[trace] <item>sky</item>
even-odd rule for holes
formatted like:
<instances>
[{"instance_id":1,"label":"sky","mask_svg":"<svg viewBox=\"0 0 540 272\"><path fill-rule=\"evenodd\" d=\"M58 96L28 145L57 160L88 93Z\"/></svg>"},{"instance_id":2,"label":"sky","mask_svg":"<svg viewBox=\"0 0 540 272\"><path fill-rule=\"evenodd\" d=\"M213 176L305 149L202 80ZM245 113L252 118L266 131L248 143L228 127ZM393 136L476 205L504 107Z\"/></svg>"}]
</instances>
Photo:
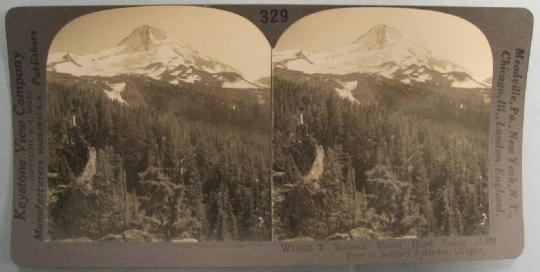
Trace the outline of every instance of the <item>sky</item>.
<instances>
[{"instance_id":1,"label":"sky","mask_svg":"<svg viewBox=\"0 0 540 272\"><path fill-rule=\"evenodd\" d=\"M256 79L270 76L271 62L271 51L269 43L259 29L246 19L238 15L224 11L210 8L182 6L156 6L152 7L143 7L121 8L97 12L77 18L62 28L53 41L49 53L68 52L76 54L85 54L95 52L113 47L140 25L145 24L162 30L181 41L189 44L203 55L215 57L222 62L233 66L249 78Z\"/></svg>"},{"instance_id":2,"label":"sky","mask_svg":"<svg viewBox=\"0 0 540 272\"><path fill-rule=\"evenodd\" d=\"M365 33L372 27L378 24L385 24L399 30L405 36L411 40L426 47L436 56L445 57L468 70L476 80L484 80L492 75L493 60L489 43L481 31L468 21L455 16L433 11L405 8L361 8L342 8L324 11L307 16L294 23L283 33L276 45L275 50L299 49L315 52L338 48L349 44Z\"/></svg>"}]
</instances>

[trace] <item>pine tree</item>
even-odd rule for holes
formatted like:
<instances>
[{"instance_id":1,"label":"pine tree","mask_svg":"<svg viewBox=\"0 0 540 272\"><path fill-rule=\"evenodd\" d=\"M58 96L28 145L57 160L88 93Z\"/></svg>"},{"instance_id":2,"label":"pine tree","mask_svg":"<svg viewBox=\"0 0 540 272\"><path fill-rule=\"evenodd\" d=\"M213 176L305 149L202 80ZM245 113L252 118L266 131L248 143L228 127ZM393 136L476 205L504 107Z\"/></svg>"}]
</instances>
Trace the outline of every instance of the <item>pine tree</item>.
<instances>
[{"instance_id":1,"label":"pine tree","mask_svg":"<svg viewBox=\"0 0 540 272\"><path fill-rule=\"evenodd\" d=\"M183 208L182 204L185 188L181 185L172 183L169 177L165 176L159 168L155 167L151 167L139 174L140 182L140 190L139 194L140 205L147 215L158 222L156 228L165 238L170 239L177 235L179 231L175 225L182 217L183 213Z\"/></svg>"},{"instance_id":2,"label":"pine tree","mask_svg":"<svg viewBox=\"0 0 540 272\"><path fill-rule=\"evenodd\" d=\"M413 199L417 204L419 208L419 214L424 220L426 224L425 226L416 226L420 228L418 233L422 236L430 236L435 231L433 228L436 223L433 217L433 210L431 200L431 195L429 182L423 159L420 157L418 157L411 166L410 172L411 172L412 183L414 187L413 190Z\"/></svg>"}]
</instances>

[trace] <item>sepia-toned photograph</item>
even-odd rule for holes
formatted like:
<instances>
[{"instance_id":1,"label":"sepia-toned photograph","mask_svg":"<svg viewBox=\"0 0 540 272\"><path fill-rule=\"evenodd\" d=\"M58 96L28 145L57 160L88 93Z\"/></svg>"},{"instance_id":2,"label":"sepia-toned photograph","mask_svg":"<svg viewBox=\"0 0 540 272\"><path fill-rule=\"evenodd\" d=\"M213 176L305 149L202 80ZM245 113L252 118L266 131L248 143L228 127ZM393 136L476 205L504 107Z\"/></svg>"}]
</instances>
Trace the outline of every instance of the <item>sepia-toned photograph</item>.
<instances>
[{"instance_id":1,"label":"sepia-toned photograph","mask_svg":"<svg viewBox=\"0 0 540 272\"><path fill-rule=\"evenodd\" d=\"M373 264L385 269L398 263L449 262L516 258L527 251L527 191L524 186L529 178L527 104L536 103L525 97L532 50L534 12L524 7L393 6L242 4L98 5L12 7L5 14L6 81L6 155L6 201L6 260L9 267L34 268L129 269L249 267L310 267Z\"/></svg>"},{"instance_id":2,"label":"sepia-toned photograph","mask_svg":"<svg viewBox=\"0 0 540 272\"><path fill-rule=\"evenodd\" d=\"M47 240L69 242L111 241L141 242L256 241L271 240L271 96L270 88L271 48L261 31L241 16L212 8L172 6L110 9L78 17L63 27L51 44L47 61L48 192Z\"/></svg>"},{"instance_id":3,"label":"sepia-toned photograph","mask_svg":"<svg viewBox=\"0 0 540 272\"><path fill-rule=\"evenodd\" d=\"M278 41L272 55L273 131L272 193L273 215L273 241L352 240L486 235L489 230L488 179L488 143L493 61L489 44L483 33L471 23L458 17L433 11L402 8L341 8L311 14L297 21L286 30Z\"/></svg>"}]
</instances>

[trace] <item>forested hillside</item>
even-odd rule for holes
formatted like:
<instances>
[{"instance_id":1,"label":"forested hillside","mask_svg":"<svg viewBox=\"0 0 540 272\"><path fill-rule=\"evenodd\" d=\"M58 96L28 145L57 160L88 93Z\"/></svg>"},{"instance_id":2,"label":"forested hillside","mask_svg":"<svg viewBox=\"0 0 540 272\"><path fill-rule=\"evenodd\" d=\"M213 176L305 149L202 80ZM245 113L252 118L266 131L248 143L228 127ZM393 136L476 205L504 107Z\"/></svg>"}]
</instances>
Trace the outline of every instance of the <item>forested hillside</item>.
<instances>
[{"instance_id":1,"label":"forested hillside","mask_svg":"<svg viewBox=\"0 0 540 272\"><path fill-rule=\"evenodd\" d=\"M142 78L122 77L128 87L123 94L126 104L108 98L99 84L103 79L61 77L51 72L47 92L47 108L49 160L48 239L57 240L191 241L228 240L270 240L270 119L269 92L199 87L187 84L176 86Z\"/></svg>"},{"instance_id":2,"label":"forested hillside","mask_svg":"<svg viewBox=\"0 0 540 272\"><path fill-rule=\"evenodd\" d=\"M275 68L273 83L274 124L273 139L273 189L274 211L273 240L348 239L375 239L395 237L422 237L448 235L471 235L485 233L488 227L488 198L487 185L488 163L488 104L479 90L452 88L441 89L419 83L410 85L372 75L347 75L347 80L358 80L358 87L351 91L358 103L339 96L331 84L332 75L310 75ZM313 170L322 158L323 171L314 176Z\"/></svg>"}]
</instances>

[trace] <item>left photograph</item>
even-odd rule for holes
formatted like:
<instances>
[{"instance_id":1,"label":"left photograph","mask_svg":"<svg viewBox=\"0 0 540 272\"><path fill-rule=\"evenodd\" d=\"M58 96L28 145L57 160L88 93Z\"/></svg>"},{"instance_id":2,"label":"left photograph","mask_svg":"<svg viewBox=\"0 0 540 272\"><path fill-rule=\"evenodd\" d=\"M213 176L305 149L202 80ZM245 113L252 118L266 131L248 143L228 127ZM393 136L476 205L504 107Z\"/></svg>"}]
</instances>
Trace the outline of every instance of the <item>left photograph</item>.
<instances>
[{"instance_id":1,"label":"left photograph","mask_svg":"<svg viewBox=\"0 0 540 272\"><path fill-rule=\"evenodd\" d=\"M259 29L241 16L212 8L160 6L112 9L88 14L71 21L58 32L50 47L47 63L48 188L47 241L71 242L114 241L141 242L258 241L271 239L271 95L270 91L271 51L269 43Z\"/></svg>"}]
</instances>

